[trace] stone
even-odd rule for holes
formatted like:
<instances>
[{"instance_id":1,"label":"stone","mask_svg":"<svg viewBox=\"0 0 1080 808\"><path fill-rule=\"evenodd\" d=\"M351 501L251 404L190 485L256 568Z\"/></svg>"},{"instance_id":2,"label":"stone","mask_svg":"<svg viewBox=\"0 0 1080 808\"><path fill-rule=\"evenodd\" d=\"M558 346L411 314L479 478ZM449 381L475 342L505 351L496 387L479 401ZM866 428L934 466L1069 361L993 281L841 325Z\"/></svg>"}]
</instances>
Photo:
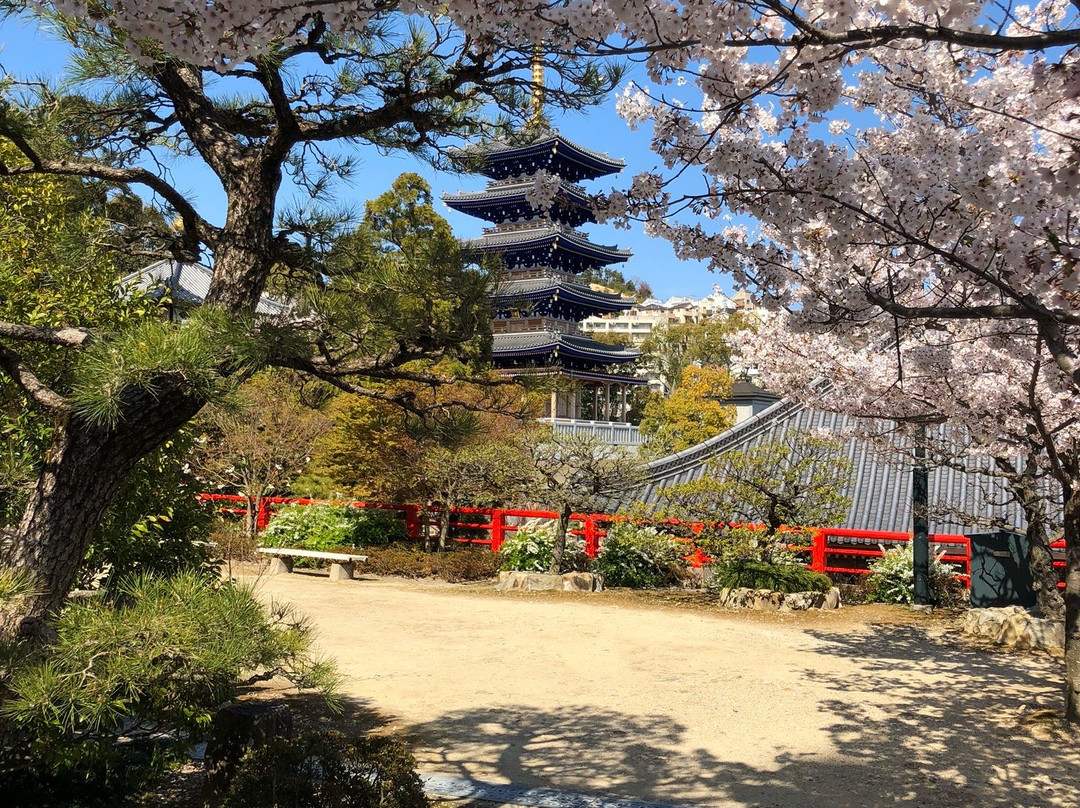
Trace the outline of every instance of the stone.
<instances>
[{"instance_id":1,"label":"stone","mask_svg":"<svg viewBox=\"0 0 1080 808\"><path fill-rule=\"evenodd\" d=\"M336 562L331 564L329 575L330 580L353 580L354 576L354 564L351 562L346 562L338 563Z\"/></svg>"},{"instance_id":2,"label":"stone","mask_svg":"<svg viewBox=\"0 0 1080 808\"><path fill-rule=\"evenodd\" d=\"M531 591L563 590L563 580L561 575L529 572L513 571L496 586L503 591L516 590Z\"/></svg>"},{"instance_id":3,"label":"stone","mask_svg":"<svg viewBox=\"0 0 1080 808\"><path fill-rule=\"evenodd\" d=\"M765 589L755 590L750 601L750 606L753 610L768 611L774 611L779 610L784 600L784 594Z\"/></svg>"},{"instance_id":4,"label":"stone","mask_svg":"<svg viewBox=\"0 0 1080 808\"><path fill-rule=\"evenodd\" d=\"M602 576L594 573L574 572L562 574L563 587L563 591L575 591L590 592L603 590L603 581Z\"/></svg>"},{"instance_id":5,"label":"stone","mask_svg":"<svg viewBox=\"0 0 1080 808\"><path fill-rule=\"evenodd\" d=\"M268 571L270 575L291 573L293 569L293 559L289 557L271 556Z\"/></svg>"},{"instance_id":6,"label":"stone","mask_svg":"<svg viewBox=\"0 0 1080 808\"><path fill-rule=\"evenodd\" d=\"M830 610L840 608L841 604L841 593L838 587L832 587L828 593L825 593L819 608Z\"/></svg>"},{"instance_id":7,"label":"stone","mask_svg":"<svg viewBox=\"0 0 1080 808\"><path fill-rule=\"evenodd\" d=\"M211 806L219 804L240 761L248 750L260 748L275 738L294 738L293 717L287 705L262 702L242 702L223 707L217 712L212 720L204 758L207 779L204 789L204 801Z\"/></svg>"},{"instance_id":8,"label":"stone","mask_svg":"<svg viewBox=\"0 0 1080 808\"><path fill-rule=\"evenodd\" d=\"M1035 616L1020 606L970 609L963 619L962 630L969 635L985 638L1009 650L1039 650L1055 653L1061 652L1064 647L1064 621L1042 619Z\"/></svg>"}]
</instances>

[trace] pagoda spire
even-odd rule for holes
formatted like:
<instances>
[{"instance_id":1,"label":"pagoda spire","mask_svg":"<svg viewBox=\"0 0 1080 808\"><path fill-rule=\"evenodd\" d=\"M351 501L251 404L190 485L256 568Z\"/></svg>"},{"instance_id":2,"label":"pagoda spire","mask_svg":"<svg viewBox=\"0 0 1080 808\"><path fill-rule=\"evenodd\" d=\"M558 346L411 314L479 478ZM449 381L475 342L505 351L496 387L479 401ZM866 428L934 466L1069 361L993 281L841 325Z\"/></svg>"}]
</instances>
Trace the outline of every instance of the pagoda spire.
<instances>
[{"instance_id":1,"label":"pagoda spire","mask_svg":"<svg viewBox=\"0 0 1080 808\"><path fill-rule=\"evenodd\" d=\"M539 124L543 118L544 92L544 64L542 48L539 44L533 47L532 66L532 88L531 93L532 115L530 123L534 125Z\"/></svg>"}]
</instances>

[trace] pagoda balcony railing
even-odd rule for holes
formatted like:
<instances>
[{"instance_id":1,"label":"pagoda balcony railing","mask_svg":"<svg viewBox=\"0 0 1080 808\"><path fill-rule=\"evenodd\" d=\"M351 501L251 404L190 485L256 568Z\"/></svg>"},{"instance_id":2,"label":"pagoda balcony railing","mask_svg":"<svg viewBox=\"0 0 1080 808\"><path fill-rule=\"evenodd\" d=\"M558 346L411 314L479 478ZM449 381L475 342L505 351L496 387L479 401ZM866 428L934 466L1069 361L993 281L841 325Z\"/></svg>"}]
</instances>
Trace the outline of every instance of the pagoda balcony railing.
<instances>
[{"instance_id":1,"label":"pagoda balcony railing","mask_svg":"<svg viewBox=\"0 0 1080 808\"><path fill-rule=\"evenodd\" d=\"M536 317L526 318L517 317L513 318L492 320L492 331L496 334L519 333L532 333L548 331L566 334L580 334L580 328L577 322L545 317Z\"/></svg>"},{"instance_id":2,"label":"pagoda balcony railing","mask_svg":"<svg viewBox=\"0 0 1080 808\"><path fill-rule=\"evenodd\" d=\"M566 434L578 436L587 436L611 445L629 447L639 447L644 441L638 427L630 424L610 421L602 421L561 418L543 418L542 423L550 423L557 434Z\"/></svg>"},{"instance_id":3,"label":"pagoda balcony railing","mask_svg":"<svg viewBox=\"0 0 1080 808\"><path fill-rule=\"evenodd\" d=\"M534 181L532 176L521 176L506 178L489 182L487 186L488 190L500 189L518 186L527 187L532 185ZM563 180L564 187L586 197L586 192L583 186Z\"/></svg>"},{"instance_id":4,"label":"pagoda balcony railing","mask_svg":"<svg viewBox=\"0 0 1080 808\"><path fill-rule=\"evenodd\" d=\"M575 275L544 267L534 267L528 269L504 271L500 275L500 282L538 278L548 279L552 281L559 281L584 285ZM496 284L496 292L498 292L498 284Z\"/></svg>"},{"instance_id":5,"label":"pagoda balcony railing","mask_svg":"<svg viewBox=\"0 0 1080 808\"><path fill-rule=\"evenodd\" d=\"M482 233L486 235L502 234L519 231L543 228L553 230L562 234L581 234L573 228L546 217L534 217L520 221L505 222L494 227L483 228Z\"/></svg>"}]
</instances>

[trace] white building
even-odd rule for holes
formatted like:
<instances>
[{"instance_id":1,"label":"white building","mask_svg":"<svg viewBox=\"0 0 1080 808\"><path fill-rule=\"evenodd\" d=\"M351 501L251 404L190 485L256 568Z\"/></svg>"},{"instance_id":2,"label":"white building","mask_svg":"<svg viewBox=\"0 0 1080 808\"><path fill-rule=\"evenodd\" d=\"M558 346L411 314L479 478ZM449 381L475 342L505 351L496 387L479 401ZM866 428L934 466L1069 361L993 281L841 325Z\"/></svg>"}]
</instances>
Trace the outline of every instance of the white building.
<instances>
[{"instance_id":1,"label":"white building","mask_svg":"<svg viewBox=\"0 0 1080 808\"><path fill-rule=\"evenodd\" d=\"M753 297L743 289L729 297L714 285L714 292L701 299L677 296L664 301L650 298L625 311L603 316L589 317L581 322L581 328L585 333L627 335L633 345L640 345L653 329L663 325L697 322L712 317L728 315L738 311L754 308Z\"/></svg>"}]
</instances>

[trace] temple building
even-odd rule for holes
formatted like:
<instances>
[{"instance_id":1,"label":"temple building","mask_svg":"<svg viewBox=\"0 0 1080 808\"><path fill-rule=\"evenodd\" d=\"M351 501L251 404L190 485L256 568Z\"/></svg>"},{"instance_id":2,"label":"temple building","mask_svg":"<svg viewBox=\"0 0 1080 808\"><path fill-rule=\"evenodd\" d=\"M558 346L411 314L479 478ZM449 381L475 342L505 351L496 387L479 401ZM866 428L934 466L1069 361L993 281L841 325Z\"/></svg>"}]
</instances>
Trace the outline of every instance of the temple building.
<instances>
[{"instance_id":1,"label":"temple building","mask_svg":"<svg viewBox=\"0 0 1080 808\"><path fill-rule=\"evenodd\" d=\"M617 365L626 367L640 356L637 350L601 342L584 334L579 323L587 317L621 312L633 306L635 300L592 288L576 278L582 272L629 260L629 251L594 243L577 227L594 220L585 191L576 183L619 172L625 164L571 142L554 131L537 127L535 136L520 144L489 143L461 150L456 157L465 167L490 178L484 191L443 195L450 208L492 223L480 237L464 243L478 253L499 255L503 264L493 300L493 363L501 372L513 376L542 375L552 380L552 390L545 417L615 421L626 420L629 388L646 384L646 380L617 370ZM553 203L541 209L529 201L539 171L558 179Z\"/></svg>"}]
</instances>

